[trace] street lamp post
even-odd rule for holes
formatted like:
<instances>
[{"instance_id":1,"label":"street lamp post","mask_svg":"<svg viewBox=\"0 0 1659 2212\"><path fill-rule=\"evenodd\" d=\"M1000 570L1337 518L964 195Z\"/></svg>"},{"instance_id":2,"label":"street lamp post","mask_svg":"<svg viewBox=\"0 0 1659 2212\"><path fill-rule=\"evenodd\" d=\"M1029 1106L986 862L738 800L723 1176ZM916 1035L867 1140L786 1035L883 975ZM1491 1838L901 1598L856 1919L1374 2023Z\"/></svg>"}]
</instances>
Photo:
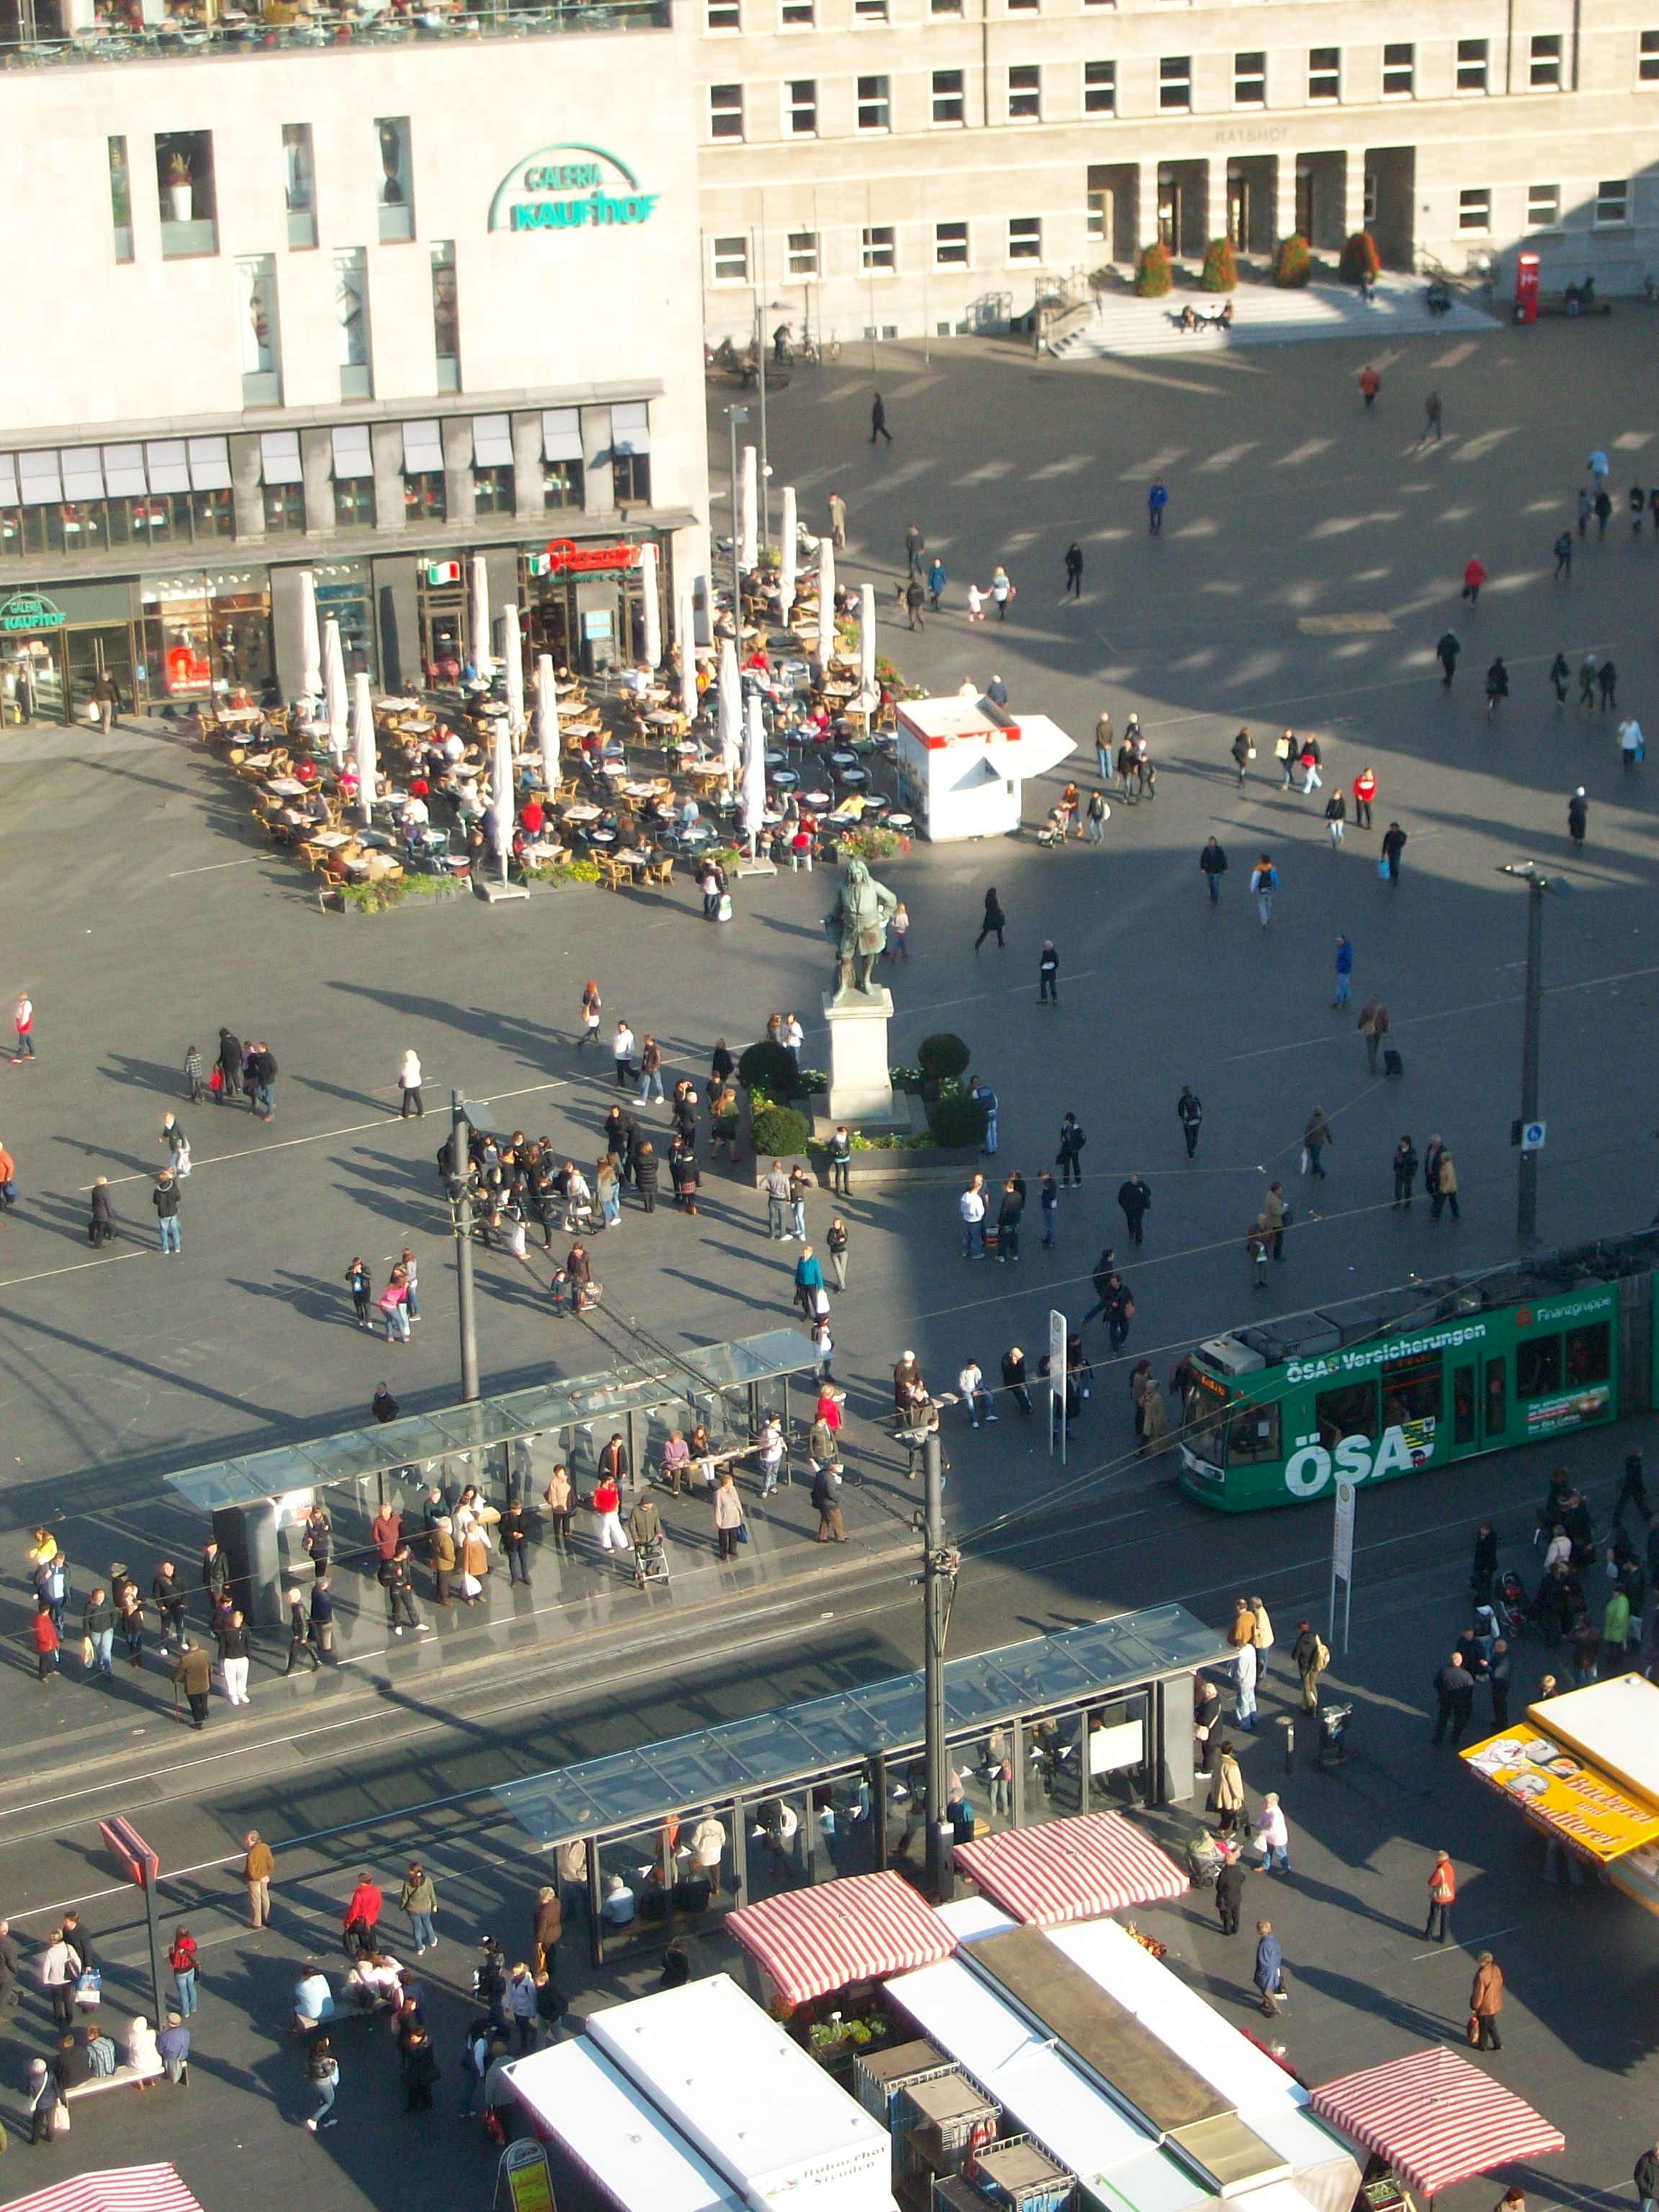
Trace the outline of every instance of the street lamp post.
<instances>
[{"instance_id":1,"label":"street lamp post","mask_svg":"<svg viewBox=\"0 0 1659 2212\"><path fill-rule=\"evenodd\" d=\"M949 1780L944 1674L945 1640L958 1561L946 1541L944 1516L942 1454L936 1426L927 1432L923 1449L924 1480L925 1714L926 1818L927 1828L926 1864L928 1891L939 1904L950 1902L954 1893L954 1866L948 1816Z\"/></svg>"},{"instance_id":2,"label":"street lamp post","mask_svg":"<svg viewBox=\"0 0 1659 2212\"><path fill-rule=\"evenodd\" d=\"M726 409L730 428L730 481L732 518L732 604L734 648L741 647L741 586L739 493L738 462L738 428L749 419L749 410L743 405L732 404Z\"/></svg>"},{"instance_id":3,"label":"street lamp post","mask_svg":"<svg viewBox=\"0 0 1659 2212\"><path fill-rule=\"evenodd\" d=\"M461 1395L464 1402L474 1402L479 1398L479 1387L471 1233L472 1218L470 1192L470 1117L465 1098L459 1091L452 1091L451 1172L449 1182L457 1257L459 1314L461 1365Z\"/></svg>"},{"instance_id":4,"label":"street lamp post","mask_svg":"<svg viewBox=\"0 0 1659 2212\"><path fill-rule=\"evenodd\" d=\"M1540 1045L1542 921L1544 896L1571 896L1573 888L1566 878L1547 876L1528 860L1502 865L1498 871L1527 884L1528 903L1523 1006L1521 1113L1514 1134L1520 1149L1517 1193L1517 1236L1525 1242L1536 1237L1538 1146L1532 1134L1538 1122Z\"/></svg>"}]
</instances>

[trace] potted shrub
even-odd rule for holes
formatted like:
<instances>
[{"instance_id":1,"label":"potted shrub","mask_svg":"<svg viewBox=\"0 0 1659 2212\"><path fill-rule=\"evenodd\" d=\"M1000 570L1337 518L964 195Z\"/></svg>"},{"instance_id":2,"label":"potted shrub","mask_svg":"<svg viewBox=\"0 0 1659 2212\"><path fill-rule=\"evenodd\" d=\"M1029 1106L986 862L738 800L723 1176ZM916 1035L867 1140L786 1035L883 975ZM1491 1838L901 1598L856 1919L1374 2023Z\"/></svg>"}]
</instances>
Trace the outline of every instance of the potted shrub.
<instances>
[{"instance_id":1,"label":"potted shrub","mask_svg":"<svg viewBox=\"0 0 1659 2212\"><path fill-rule=\"evenodd\" d=\"M971 1055L967 1043L953 1033L939 1033L925 1037L918 1049L918 1064L922 1076L936 1082L958 1077L967 1073Z\"/></svg>"},{"instance_id":2,"label":"potted shrub","mask_svg":"<svg viewBox=\"0 0 1659 2212\"><path fill-rule=\"evenodd\" d=\"M1161 240L1155 240L1143 249L1138 259L1134 284L1135 294L1143 299L1165 296L1172 288L1172 278L1169 253Z\"/></svg>"},{"instance_id":3,"label":"potted shrub","mask_svg":"<svg viewBox=\"0 0 1659 2212\"><path fill-rule=\"evenodd\" d=\"M188 155L181 149L175 149L168 155L167 191L171 221L179 223L189 223L193 217L193 180Z\"/></svg>"},{"instance_id":4,"label":"potted shrub","mask_svg":"<svg viewBox=\"0 0 1659 2212\"><path fill-rule=\"evenodd\" d=\"M1343 247L1338 270L1342 282L1357 285L1374 281L1380 273L1380 258L1374 240L1369 231L1360 230L1351 235Z\"/></svg>"},{"instance_id":5,"label":"potted shrub","mask_svg":"<svg viewBox=\"0 0 1659 2212\"><path fill-rule=\"evenodd\" d=\"M748 1047L738 1060L738 1081L755 1098L786 1103L799 1092L798 1070L793 1058L782 1045L764 1038Z\"/></svg>"},{"instance_id":6,"label":"potted shrub","mask_svg":"<svg viewBox=\"0 0 1659 2212\"><path fill-rule=\"evenodd\" d=\"M941 1097L928 1109L929 1127L937 1143L943 1147L982 1147L987 1131L987 1110L979 1100L970 1095L959 1094Z\"/></svg>"},{"instance_id":7,"label":"potted shrub","mask_svg":"<svg viewBox=\"0 0 1659 2212\"><path fill-rule=\"evenodd\" d=\"M1310 261L1308 242L1299 233L1292 233L1279 241L1274 266L1274 282L1277 286L1286 289L1305 287L1310 280Z\"/></svg>"},{"instance_id":8,"label":"potted shrub","mask_svg":"<svg viewBox=\"0 0 1659 2212\"><path fill-rule=\"evenodd\" d=\"M1230 292L1237 288L1237 276L1232 245L1229 238L1222 236L1211 240L1206 247L1200 282L1200 289L1208 293Z\"/></svg>"},{"instance_id":9,"label":"potted shrub","mask_svg":"<svg viewBox=\"0 0 1659 2212\"><path fill-rule=\"evenodd\" d=\"M806 1158L811 1135L810 1126L805 1117L791 1107L763 1100L755 1105L751 1118L751 1139L757 1158L788 1160L793 1157Z\"/></svg>"}]
</instances>

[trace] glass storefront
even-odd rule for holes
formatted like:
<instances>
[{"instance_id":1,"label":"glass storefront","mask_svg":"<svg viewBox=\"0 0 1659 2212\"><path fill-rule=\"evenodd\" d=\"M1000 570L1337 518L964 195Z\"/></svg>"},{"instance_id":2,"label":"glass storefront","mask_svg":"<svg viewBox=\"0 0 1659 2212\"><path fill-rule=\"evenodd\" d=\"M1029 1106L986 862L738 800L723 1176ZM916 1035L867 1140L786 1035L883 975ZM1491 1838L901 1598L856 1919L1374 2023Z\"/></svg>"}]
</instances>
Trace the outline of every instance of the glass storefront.
<instances>
[{"instance_id":1,"label":"glass storefront","mask_svg":"<svg viewBox=\"0 0 1659 2212\"><path fill-rule=\"evenodd\" d=\"M216 573L188 571L142 580L138 690L151 700L197 700L216 690L244 689L258 701L274 681L268 572L251 568Z\"/></svg>"},{"instance_id":2,"label":"glass storefront","mask_svg":"<svg viewBox=\"0 0 1659 2212\"><path fill-rule=\"evenodd\" d=\"M374 680L378 666L373 609L373 590L370 562L364 561L318 562L313 570L319 628L331 617L337 623L347 677L366 672Z\"/></svg>"}]
</instances>

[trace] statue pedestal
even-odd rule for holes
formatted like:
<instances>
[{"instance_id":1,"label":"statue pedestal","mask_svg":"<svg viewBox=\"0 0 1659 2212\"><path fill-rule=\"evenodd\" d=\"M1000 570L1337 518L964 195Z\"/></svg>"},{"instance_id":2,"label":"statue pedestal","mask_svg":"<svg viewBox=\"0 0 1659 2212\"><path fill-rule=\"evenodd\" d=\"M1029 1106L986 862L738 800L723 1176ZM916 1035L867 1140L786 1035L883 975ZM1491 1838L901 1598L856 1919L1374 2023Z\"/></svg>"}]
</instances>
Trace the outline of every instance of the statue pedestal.
<instances>
[{"instance_id":1,"label":"statue pedestal","mask_svg":"<svg viewBox=\"0 0 1659 2212\"><path fill-rule=\"evenodd\" d=\"M824 996L822 1004L830 1037L828 1115L832 1123L890 1121L895 1118L895 1101L889 1074L888 1025L894 1008L890 993L883 988L866 994L854 990L844 996Z\"/></svg>"}]
</instances>

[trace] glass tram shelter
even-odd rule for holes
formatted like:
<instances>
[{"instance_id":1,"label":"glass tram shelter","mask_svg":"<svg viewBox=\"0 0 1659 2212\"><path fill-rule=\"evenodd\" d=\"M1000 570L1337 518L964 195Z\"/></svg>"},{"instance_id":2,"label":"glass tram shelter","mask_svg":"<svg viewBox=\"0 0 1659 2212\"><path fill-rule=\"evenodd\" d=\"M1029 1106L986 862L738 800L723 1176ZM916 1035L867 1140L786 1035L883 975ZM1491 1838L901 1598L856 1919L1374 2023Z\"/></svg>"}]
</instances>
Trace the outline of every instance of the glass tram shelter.
<instances>
[{"instance_id":1,"label":"glass tram shelter","mask_svg":"<svg viewBox=\"0 0 1659 2212\"><path fill-rule=\"evenodd\" d=\"M586 1888L593 1963L643 1937L656 1944L722 1900L747 1905L781 1890L901 1863L923 1833L924 1677L917 1671L504 1784L493 1794L538 1846L556 1853L561 1889ZM1224 1639L1178 1605L1169 1603L947 1662L945 1693L950 1759L981 1830L1021 1826L1059 1814L1184 1802L1194 1790L1192 1675L1230 1656ZM718 1885L691 1863L689 1838L711 1813L725 1832ZM1012 1772L993 1790L987 1746L996 1730ZM613 1896L632 1916L622 1925L606 1910Z\"/></svg>"},{"instance_id":2,"label":"glass tram shelter","mask_svg":"<svg viewBox=\"0 0 1659 2212\"><path fill-rule=\"evenodd\" d=\"M670 1428L703 1422L717 1448L755 1441L766 1413L779 1411L789 1436L789 1377L817 1368L817 1355L804 1333L785 1328L534 1387L169 1474L168 1487L206 1516L230 1568L237 1601L250 1620L281 1620L283 1576L300 1560L288 1556L313 1499L323 1498L332 1516L356 1510L364 1524L389 1497L411 1508L416 1489L460 1478L496 1500L530 1497L538 1447L544 1439L573 1469L592 1468L611 1433L623 1435L635 1481Z\"/></svg>"}]
</instances>

